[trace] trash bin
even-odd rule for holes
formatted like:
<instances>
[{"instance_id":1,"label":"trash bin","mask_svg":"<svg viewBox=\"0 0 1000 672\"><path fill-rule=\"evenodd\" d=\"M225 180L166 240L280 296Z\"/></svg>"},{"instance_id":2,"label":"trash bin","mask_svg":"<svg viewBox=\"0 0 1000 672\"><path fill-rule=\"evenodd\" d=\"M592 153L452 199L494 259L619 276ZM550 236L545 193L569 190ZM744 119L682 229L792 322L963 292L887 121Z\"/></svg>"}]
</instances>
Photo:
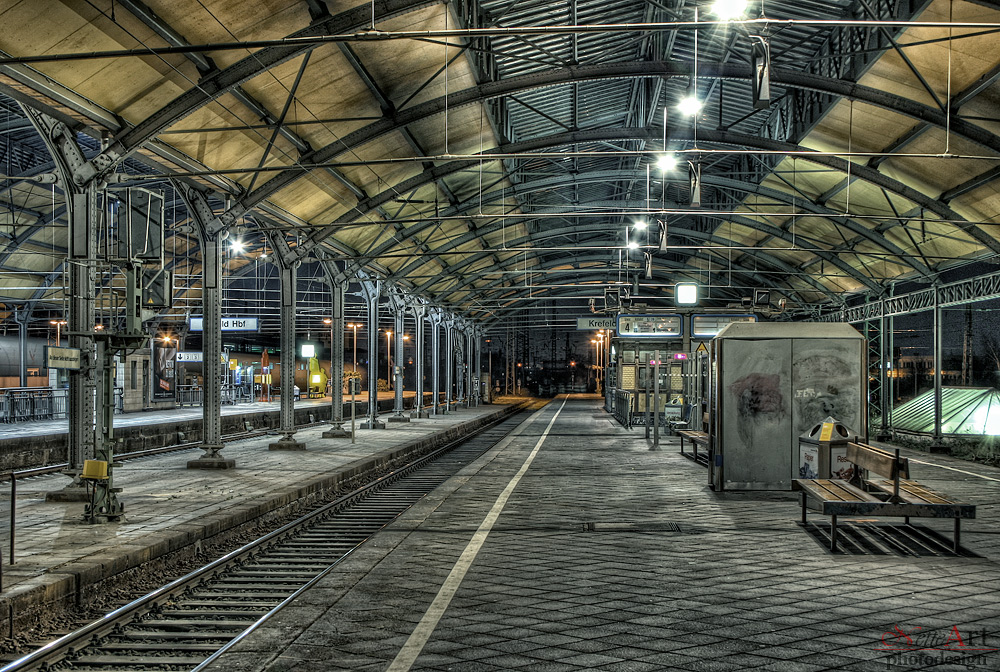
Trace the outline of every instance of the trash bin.
<instances>
[{"instance_id":1,"label":"trash bin","mask_svg":"<svg viewBox=\"0 0 1000 672\"><path fill-rule=\"evenodd\" d=\"M827 479L832 478L848 480L854 476L854 465L846 459L847 444L857 440L857 434L842 423L830 416L799 436L799 462L798 479Z\"/></svg>"}]
</instances>

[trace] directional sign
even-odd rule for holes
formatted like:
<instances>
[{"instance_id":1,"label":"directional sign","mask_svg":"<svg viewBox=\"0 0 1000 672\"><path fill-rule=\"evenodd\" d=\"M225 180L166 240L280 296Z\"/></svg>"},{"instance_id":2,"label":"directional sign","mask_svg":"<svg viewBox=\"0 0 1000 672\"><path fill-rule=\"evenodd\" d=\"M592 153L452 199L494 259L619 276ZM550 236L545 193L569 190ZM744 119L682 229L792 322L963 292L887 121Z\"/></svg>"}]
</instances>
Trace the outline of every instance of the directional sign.
<instances>
[{"instance_id":1,"label":"directional sign","mask_svg":"<svg viewBox=\"0 0 1000 672\"><path fill-rule=\"evenodd\" d=\"M577 317L577 330L586 330L584 331L606 329L610 330L615 328L615 317Z\"/></svg>"},{"instance_id":2,"label":"directional sign","mask_svg":"<svg viewBox=\"0 0 1000 672\"><path fill-rule=\"evenodd\" d=\"M620 314L618 318L617 331L619 336L635 338L680 338L682 331L682 317L678 314Z\"/></svg>"},{"instance_id":3,"label":"directional sign","mask_svg":"<svg viewBox=\"0 0 1000 672\"><path fill-rule=\"evenodd\" d=\"M46 368L79 370L81 367L81 350L77 348L46 346L45 351Z\"/></svg>"},{"instance_id":4,"label":"directional sign","mask_svg":"<svg viewBox=\"0 0 1000 672\"><path fill-rule=\"evenodd\" d=\"M221 321L222 325L222 331L259 331L259 318L228 318L224 317ZM203 317L189 317L189 329L192 331L203 331Z\"/></svg>"},{"instance_id":5,"label":"directional sign","mask_svg":"<svg viewBox=\"0 0 1000 672\"><path fill-rule=\"evenodd\" d=\"M195 362L199 363L203 361L203 353L199 351L192 351L188 352L182 351L176 352L176 361L182 363L190 363Z\"/></svg>"}]
</instances>

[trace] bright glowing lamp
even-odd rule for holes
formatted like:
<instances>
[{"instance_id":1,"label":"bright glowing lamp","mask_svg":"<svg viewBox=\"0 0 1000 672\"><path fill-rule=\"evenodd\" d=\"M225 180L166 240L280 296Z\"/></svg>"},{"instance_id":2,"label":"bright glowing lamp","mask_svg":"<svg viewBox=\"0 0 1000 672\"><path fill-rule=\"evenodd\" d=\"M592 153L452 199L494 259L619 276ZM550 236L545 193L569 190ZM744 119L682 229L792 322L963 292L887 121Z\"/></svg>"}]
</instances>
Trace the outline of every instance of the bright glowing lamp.
<instances>
[{"instance_id":1,"label":"bright glowing lamp","mask_svg":"<svg viewBox=\"0 0 1000 672\"><path fill-rule=\"evenodd\" d=\"M313 374L311 377L311 383L314 384L319 385L321 382L321 375L319 374Z\"/></svg>"},{"instance_id":2,"label":"bright glowing lamp","mask_svg":"<svg viewBox=\"0 0 1000 672\"><path fill-rule=\"evenodd\" d=\"M681 100L678 105L678 110L683 114L687 116L693 116L699 113L703 105L694 95L689 95Z\"/></svg>"},{"instance_id":3,"label":"bright glowing lamp","mask_svg":"<svg viewBox=\"0 0 1000 672\"><path fill-rule=\"evenodd\" d=\"M234 253L241 253L244 249L244 245L242 241L238 240L234 240L231 244L231 248Z\"/></svg>"},{"instance_id":4,"label":"bright glowing lamp","mask_svg":"<svg viewBox=\"0 0 1000 672\"><path fill-rule=\"evenodd\" d=\"M675 303L678 305L696 305L698 301L698 285L694 283L677 283L675 286Z\"/></svg>"},{"instance_id":5,"label":"bright glowing lamp","mask_svg":"<svg viewBox=\"0 0 1000 672\"><path fill-rule=\"evenodd\" d=\"M627 245L627 249L633 250L638 249L639 245L638 242L634 241L629 241Z\"/></svg>"},{"instance_id":6,"label":"bright glowing lamp","mask_svg":"<svg viewBox=\"0 0 1000 672\"><path fill-rule=\"evenodd\" d=\"M719 19L725 21L734 20L742 17L747 9L747 0L717 0L713 4L711 10Z\"/></svg>"},{"instance_id":7,"label":"bright glowing lamp","mask_svg":"<svg viewBox=\"0 0 1000 672\"><path fill-rule=\"evenodd\" d=\"M635 229L646 229L647 227L647 222L642 219L638 219L640 220L635 220L633 224Z\"/></svg>"},{"instance_id":8,"label":"bright glowing lamp","mask_svg":"<svg viewBox=\"0 0 1000 672\"><path fill-rule=\"evenodd\" d=\"M315 356L315 346L311 344L303 344L301 347L301 357L305 359L311 358Z\"/></svg>"},{"instance_id":9,"label":"bright glowing lamp","mask_svg":"<svg viewBox=\"0 0 1000 672\"><path fill-rule=\"evenodd\" d=\"M675 169L678 165L678 161L673 153L666 153L658 157L656 163L658 169L663 172L667 172Z\"/></svg>"}]
</instances>

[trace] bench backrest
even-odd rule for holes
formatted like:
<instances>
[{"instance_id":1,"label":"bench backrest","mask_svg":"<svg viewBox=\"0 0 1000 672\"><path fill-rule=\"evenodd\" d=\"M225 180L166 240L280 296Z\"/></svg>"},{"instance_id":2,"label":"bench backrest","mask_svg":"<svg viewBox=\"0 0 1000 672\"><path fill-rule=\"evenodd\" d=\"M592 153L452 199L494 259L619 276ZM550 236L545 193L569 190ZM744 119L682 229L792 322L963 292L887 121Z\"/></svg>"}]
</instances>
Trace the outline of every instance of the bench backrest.
<instances>
[{"instance_id":1,"label":"bench backrest","mask_svg":"<svg viewBox=\"0 0 1000 672\"><path fill-rule=\"evenodd\" d=\"M897 453L893 453L870 445L851 442L847 448L847 459L859 467L875 473L885 478L896 480L900 478L909 479L909 470L907 458L897 457Z\"/></svg>"}]
</instances>

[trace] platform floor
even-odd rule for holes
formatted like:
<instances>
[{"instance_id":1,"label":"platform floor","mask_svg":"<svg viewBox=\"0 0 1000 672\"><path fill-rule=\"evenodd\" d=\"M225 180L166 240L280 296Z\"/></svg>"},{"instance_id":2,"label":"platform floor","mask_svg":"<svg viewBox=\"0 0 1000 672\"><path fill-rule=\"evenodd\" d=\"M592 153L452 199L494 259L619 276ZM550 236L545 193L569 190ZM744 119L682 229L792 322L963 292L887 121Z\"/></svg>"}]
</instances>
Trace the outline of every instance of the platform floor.
<instances>
[{"instance_id":1,"label":"platform floor","mask_svg":"<svg viewBox=\"0 0 1000 672\"><path fill-rule=\"evenodd\" d=\"M347 439L323 439L320 434L330 427L327 423L299 429L294 438L308 446L306 451L270 451L268 445L278 437L274 434L227 442L222 455L236 460L235 470L191 470L185 464L203 453L197 448L129 460L115 471L115 486L123 489L120 497L126 508L123 522L94 525L83 523L83 503L46 502L46 492L64 488L70 481L59 473L17 480L15 564L10 565L9 544L10 482L0 484L0 547L3 557L3 601L9 601L25 591L54 584L91 566L130 563L154 546L184 530L197 540L199 528L211 525L213 517L226 516L276 498L292 496L296 489L316 478L335 473L339 468L501 410L502 405L487 405L405 423L388 423L385 430L357 430L356 444ZM163 423L162 412L135 415L148 424Z\"/></svg>"},{"instance_id":2,"label":"platform floor","mask_svg":"<svg viewBox=\"0 0 1000 672\"><path fill-rule=\"evenodd\" d=\"M371 670L531 671L762 670L808 672L822 670L1000 670L1000 603L1000 470L914 452L913 477L978 505L978 519L965 522L963 545L981 557L872 555L832 555L797 523L799 510L793 493L714 493L706 487L706 469L678 455L676 440L666 440L658 451L650 451L641 427L626 431L601 409L599 399L575 395L554 401L523 424L519 435L498 445L397 520L303 596L209 666L213 672ZM951 521L917 521L949 535Z\"/></svg>"}]
</instances>

